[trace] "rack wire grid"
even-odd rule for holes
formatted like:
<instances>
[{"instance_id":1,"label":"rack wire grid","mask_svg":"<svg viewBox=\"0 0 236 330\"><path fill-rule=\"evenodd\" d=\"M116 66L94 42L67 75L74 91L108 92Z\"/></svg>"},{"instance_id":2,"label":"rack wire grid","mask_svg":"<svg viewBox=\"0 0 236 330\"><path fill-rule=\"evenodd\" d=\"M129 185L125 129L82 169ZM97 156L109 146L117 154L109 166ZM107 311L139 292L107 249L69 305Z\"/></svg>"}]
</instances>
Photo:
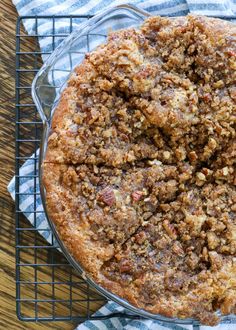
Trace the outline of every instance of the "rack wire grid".
<instances>
[{"instance_id":1,"label":"rack wire grid","mask_svg":"<svg viewBox=\"0 0 236 330\"><path fill-rule=\"evenodd\" d=\"M18 18L16 29L16 166L15 170L16 212L16 308L18 319L25 321L61 321L72 320L80 322L90 319L105 319L109 316L92 316L94 312L107 301L106 299L89 286L73 268L59 251L57 243L51 232L51 227L36 229L36 217L44 211L36 209L36 200L40 193L37 186L38 178L38 172L37 168L39 148L42 130L42 122L31 97L31 84L34 77L42 65L42 57L50 54L61 40L74 30L75 26L74 22L82 22L90 18L90 16L23 16ZM33 184L33 190L29 195L33 199L34 211L24 212L20 208L20 199L26 194L20 190L20 180L27 177ZM21 176L20 168L29 158L33 163L34 169L33 174ZM38 33L38 28L43 20L52 24L52 34ZM33 20L34 32L27 34L23 31L22 21L26 19ZM68 33L63 33L56 32L55 25L59 20L67 21ZM40 50L38 39L42 42L44 38L51 38L49 50L44 52ZM52 242L45 241L39 233L48 231ZM114 313L108 317L114 316L138 318L138 316L119 313ZM33 226L24 217L30 216L33 220Z\"/></svg>"},{"instance_id":2,"label":"rack wire grid","mask_svg":"<svg viewBox=\"0 0 236 330\"><path fill-rule=\"evenodd\" d=\"M37 168L38 154L42 130L42 122L31 96L31 84L34 77L42 65L42 57L50 54L61 40L73 31L79 21L80 23L90 18L90 15L77 16L73 15L65 16L22 16L18 18L16 29L16 166L15 170L16 234L16 308L18 319L25 321L68 321L73 320L79 322L87 320L103 319L116 316L134 318L140 318L140 316L121 313L114 313L107 316L92 316L94 312L107 301L84 281L58 250L58 245L49 228L35 228L37 215L44 212L36 209L36 198L40 193L37 188L38 172ZM20 168L30 157L34 165L34 174L23 176L33 180L33 190L29 195L33 199L34 211L21 212L19 200L23 194L20 190L20 181L23 177L20 173ZM59 33L55 28L55 23L60 20L67 21L69 27L67 33ZM34 32L27 34L22 30L22 20L33 20ZM38 33L38 27L43 20L52 25L52 33ZM47 51L40 51L38 40L42 42L46 38L50 38L51 42ZM39 233L49 231L51 242L46 241ZM28 212L33 219L33 226L25 218ZM224 323L232 323L229 317ZM198 329L198 325L193 324L193 329Z\"/></svg>"}]
</instances>

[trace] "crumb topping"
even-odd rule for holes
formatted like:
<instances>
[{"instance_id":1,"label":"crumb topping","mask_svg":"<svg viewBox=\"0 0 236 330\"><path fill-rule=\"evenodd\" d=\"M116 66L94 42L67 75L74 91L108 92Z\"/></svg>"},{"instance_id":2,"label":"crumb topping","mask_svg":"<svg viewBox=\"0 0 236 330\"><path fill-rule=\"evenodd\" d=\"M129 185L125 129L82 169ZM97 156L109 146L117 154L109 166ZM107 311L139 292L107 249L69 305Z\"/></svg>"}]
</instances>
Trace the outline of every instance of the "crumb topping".
<instances>
[{"instance_id":1,"label":"crumb topping","mask_svg":"<svg viewBox=\"0 0 236 330\"><path fill-rule=\"evenodd\" d=\"M139 29L128 29L110 33L107 42L85 56L84 61L76 67L68 82L53 116L45 161L43 165L43 179L47 194L47 209L67 247L84 268L98 283L142 309L170 317L186 318L193 317L208 325L215 325L220 321L215 311L220 310L222 314L236 313L236 106L236 26L218 19L189 15L185 17L173 18L150 17Z\"/></svg>"}]
</instances>

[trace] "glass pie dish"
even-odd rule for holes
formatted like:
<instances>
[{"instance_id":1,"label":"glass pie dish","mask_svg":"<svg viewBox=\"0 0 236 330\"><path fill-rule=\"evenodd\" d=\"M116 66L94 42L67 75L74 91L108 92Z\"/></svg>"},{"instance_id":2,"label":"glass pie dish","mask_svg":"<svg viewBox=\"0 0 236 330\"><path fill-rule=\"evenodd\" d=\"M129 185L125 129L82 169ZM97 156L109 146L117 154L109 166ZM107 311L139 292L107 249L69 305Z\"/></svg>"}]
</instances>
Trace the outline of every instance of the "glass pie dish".
<instances>
[{"instance_id":1,"label":"glass pie dish","mask_svg":"<svg viewBox=\"0 0 236 330\"><path fill-rule=\"evenodd\" d=\"M45 190L42 181L42 164L45 158L48 138L50 130L50 122L63 90L65 88L68 78L73 70L83 59L86 53L93 50L99 45L105 41L109 30L115 30L132 27L139 27L142 23L150 14L129 5L122 5L107 10L95 16L79 26L79 28L63 41L47 60L38 73L35 78L32 85L32 96L43 122L43 135L41 143L39 165L40 172L39 176L41 193L42 200L46 216L54 234L62 251L68 260L90 285L107 298L112 300L123 306L128 310L142 317L154 319L164 322L168 322L182 324L192 324L196 325L199 323L193 319L185 319L169 318L156 314L151 313L133 306L127 301L113 294L95 283L76 260L72 256L61 239L57 230L47 213ZM221 322L231 322L236 321L236 317L222 316Z\"/></svg>"}]
</instances>

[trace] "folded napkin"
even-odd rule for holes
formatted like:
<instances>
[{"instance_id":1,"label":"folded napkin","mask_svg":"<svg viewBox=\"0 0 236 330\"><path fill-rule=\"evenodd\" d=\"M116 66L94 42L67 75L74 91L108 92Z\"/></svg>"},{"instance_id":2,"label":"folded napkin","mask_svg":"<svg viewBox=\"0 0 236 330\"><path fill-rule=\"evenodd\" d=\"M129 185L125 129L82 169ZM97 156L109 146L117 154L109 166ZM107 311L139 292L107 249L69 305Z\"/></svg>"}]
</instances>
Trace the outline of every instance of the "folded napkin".
<instances>
[{"instance_id":1,"label":"folded napkin","mask_svg":"<svg viewBox=\"0 0 236 330\"><path fill-rule=\"evenodd\" d=\"M174 16L186 15L187 13L192 12L199 14L215 16L221 15L228 16L236 16L236 0L209 0L205 2L201 0L148 0L134 0L128 2L153 14L164 15L168 14ZM127 1L117 0L51 0L47 1L43 0L12 0L20 16L35 15L84 15L93 14L109 6L127 3ZM19 206L27 218L39 231L42 236L51 244L52 242L52 237L49 230L44 230L50 227L49 226L43 212L43 209L40 195L36 195L36 220L33 213L35 210L35 203L33 195L34 189L34 179L30 176L35 174L35 165L34 158L38 156L38 151L20 168L19 192L25 194L19 196ZM100 329L98 330L113 329L124 329L128 330L143 329L150 329L165 330L169 329L182 330L187 329L194 330L198 329L198 326L184 325L174 325L152 320L134 320L116 317L107 319L102 321L93 321L89 320L78 326L76 330ZM41 20L36 28L34 20L24 19L23 23L27 32L31 34L35 33L37 27L37 33L43 35L52 34L54 28L57 34L69 33L70 29L68 20L60 19L53 28L47 19ZM108 315L115 312L125 312L124 308L113 302L109 302L94 314L97 316ZM53 50L52 39L49 37L38 38L42 52L49 52ZM7 187L13 199L15 200L15 178L14 176ZM230 324L223 324L213 328L215 329L236 330L236 325ZM212 327L200 326L201 330L213 329ZM63 40L58 38L54 46L56 46ZM39 192L39 184L36 180L36 192ZM73 24L78 25L82 22L78 19ZM44 62L47 56L45 54L43 58Z\"/></svg>"}]
</instances>

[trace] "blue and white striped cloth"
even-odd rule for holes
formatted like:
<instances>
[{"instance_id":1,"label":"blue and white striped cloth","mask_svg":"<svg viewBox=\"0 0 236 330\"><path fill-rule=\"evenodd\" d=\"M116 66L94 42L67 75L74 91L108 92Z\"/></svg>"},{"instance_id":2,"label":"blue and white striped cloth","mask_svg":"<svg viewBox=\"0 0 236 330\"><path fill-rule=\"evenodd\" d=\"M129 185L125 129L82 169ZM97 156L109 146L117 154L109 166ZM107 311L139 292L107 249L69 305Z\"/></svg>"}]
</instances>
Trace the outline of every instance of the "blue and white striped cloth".
<instances>
[{"instance_id":1,"label":"blue and white striped cloth","mask_svg":"<svg viewBox=\"0 0 236 330\"><path fill-rule=\"evenodd\" d=\"M207 3L202 0L133 0L129 1L121 0L52 0L47 1L43 0L13 0L20 15L70 15L68 14L81 15L94 14L102 10L107 7L129 2L153 14L176 16L185 15L190 12L201 14L216 16L221 15L228 16L232 16L236 14L236 0L208 0ZM37 27L37 35L53 34L53 28L59 34L69 33L70 29L70 23L68 19L62 19L55 21L55 25L53 26L51 21L46 19L40 21ZM50 52L52 49L52 38L47 38L39 38L40 47L45 52ZM36 31L35 20L29 19L23 21L26 31L32 35ZM74 26L81 24L81 20L77 19L72 21ZM55 47L63 40L59 38L55 39ZM47 56L43 56L43 60L45 60Z\"/></svg>"},{"instance_id":2,"label":"blue and white striped cloth","mask_svg":"<svg viewBox=\"0 0 236 330\"><path fill-rule=\"evenodd\" d=\"M154 15L164 15L168 14L172 16L186 15L187 13L192 12L199 14L215 16L221 15L228 16L236 16L236 0L210 0L206 1L200 0L133 0L128 2L148 11ZM37 15L82 15L95 14L99 11L109 6L127 3L127 1L119 0L16 0L12 0L20 16ZM38 211L36 219L33 214L35 203L33 196L29 194L34 192L34 179L29 177L35 174L35 165L34 158L39 155L35 154L20 168L20 173L19 192L27 195L20 195L19 206L32 225L34 225L45 239L52 243L52 238L48 229L48 224L44 214L39 212L43 210L41 200L38 194L36 198L36 209ZM77 330L86 330L90 329L97 330L119 330L123 329L127 330L148 329L165 330L169 329L182 330L186 329L193 330L192 326L163 324L163 322L148 320L143 321L120 318L112 318L102 321L87 321L77 327ZM70 28L68 20L61 19L56 22L54 28L49 20L40 20L40 24L36 27L35 20L26 19L23 23L27 32L31 34L35 33L44 35L53 33L53 28L59 34L68 33ZM109 302L94 314L98 316L104 315L108 315L114 312L121 312L125 309L113 302ZM39 38L40 47L43 52L50 52L52 49L52 40L49 36L48 38ZM8 189L13 199L15 199L15 177L9 182ZM236 325L218 325L213 329L236 330ZM208 330L213 328L205 326L201 326L201 330ZM59 38L56 42L56 46L63 40ZM37 193L39 190L39 185L36 181ZM78 19L75 24L81 24ZM42 58L45 60L46 56Z\"/></svg>"}]
</instances>

